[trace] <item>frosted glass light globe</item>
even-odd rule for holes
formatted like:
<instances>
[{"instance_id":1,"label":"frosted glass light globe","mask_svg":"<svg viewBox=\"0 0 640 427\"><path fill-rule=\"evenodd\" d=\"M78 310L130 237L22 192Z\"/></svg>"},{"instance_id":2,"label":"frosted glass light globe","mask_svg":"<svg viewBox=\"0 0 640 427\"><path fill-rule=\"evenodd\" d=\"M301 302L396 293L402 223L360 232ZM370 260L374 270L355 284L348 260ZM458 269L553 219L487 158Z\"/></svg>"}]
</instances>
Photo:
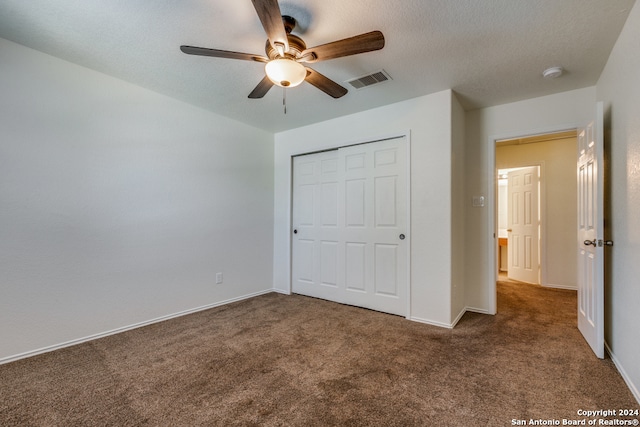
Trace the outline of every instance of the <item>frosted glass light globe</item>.
<instances>
[{"instance_id":1,"label":"frosted glass light globe","mask_svg":"<svg viewBox=\"0 0 640 427\"><path fill-rule=\"evenodd\" d=\"M267 63L265 67L265 71L270 80L275 84L282 87L295 87L303 82L307 73L305 67L299 63L289 59L284 59L282 58L273 60Z\"/></svg>"}]
</instances>

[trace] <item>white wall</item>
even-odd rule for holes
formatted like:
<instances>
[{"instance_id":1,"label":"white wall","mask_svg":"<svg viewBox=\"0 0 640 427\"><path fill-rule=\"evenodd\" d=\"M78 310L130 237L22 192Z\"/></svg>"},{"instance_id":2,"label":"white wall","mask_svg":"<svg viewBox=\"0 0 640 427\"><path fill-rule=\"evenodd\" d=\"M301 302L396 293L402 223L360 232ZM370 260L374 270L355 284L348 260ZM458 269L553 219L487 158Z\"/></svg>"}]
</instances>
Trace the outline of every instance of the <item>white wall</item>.
<instances>
[{"instance_id":1,"label":"white wall","mask_svg":"<svg viewBox=\"0 0 640 427\"><path fill-rule=\"evenodd\" d=\"M540 164L543 175L541 193L544 197L542 219L545 224L542 237L543 250L541 260L543 274L541 278L541 284L547 286L573 289L577 289L577 190L576 167L577 137L517 145L496 147L496 168L501 169Z\"/></svg>"},{"instance_id":2,"label":"white wall","mask_svg":"<svg viewBox=\"0 0 640 427\"><path fill-rule=\"evenodd\" d=\"M308 126L275 134L275 214L274 245L274 287L284 292L290 292L290 216L291 160L292 155L363 142L410 132L411 140L411 317L417 320L447 326L451 324L451 205L451 131L452 91L438 93Z\"/></svg>"},{"instance_id":3,"label":"white wall","mask_svg":"<svg viewBox=\"0 0 640 427\"><path fill-rule=\"evenodd\" d=\"M640 326L640 311L637 306L640 301L640 109L640 60L638 40L640 40L640 3L636 3L629 16L597 85L597 95L605 104L605 148L610 180L605 185L609 196L605 202L608 206L605 217L607 238L614 240L614 246L609 249L605 267L607 274L605 289L605 339L615 362L640 403L640 342L638 330Z\"/></svg>"},{"instance_id":4,"label":"white wall","mask_svg":"<svg viewBox=\"0 0 640 427\"><path fill-rule=\"evenodd\" d=\"M490 253L495 255L494 229L490 229L490 218L494 218L495 209L494 178L495 149L494 140L564 130L586 124L595 111L595 87L591 87L467 112L466 117L466 174L467 213L465 229L467 235L465 261L466 259L465 286L466 305L476 311L492 313L496 310L494 273L498 263L492 263ZM472 196L486 196L485 208L472 207Z\"/></svg>"},{"instance_id":5,"label":"white wall","mask_svg":"<svg viewBox=\"0 0 640 427\"><path fill-rule=\"evenodd\" d=\"M176 313L266 291L272 288L273 212L273 138L270 134L7 41L0 39L0 222L0 361L11 360L15 356ZM215 272L224 272L224 284L214 285Z\"/></svg>"}]
</instances>

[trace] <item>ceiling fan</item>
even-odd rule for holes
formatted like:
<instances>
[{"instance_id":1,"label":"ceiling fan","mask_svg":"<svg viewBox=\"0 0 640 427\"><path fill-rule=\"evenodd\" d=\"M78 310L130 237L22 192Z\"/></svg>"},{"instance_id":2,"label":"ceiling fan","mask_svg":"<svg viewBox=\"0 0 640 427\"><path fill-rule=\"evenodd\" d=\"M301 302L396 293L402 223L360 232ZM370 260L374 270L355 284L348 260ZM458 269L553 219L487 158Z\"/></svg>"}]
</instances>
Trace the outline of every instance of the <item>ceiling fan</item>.
<instances>
[{"instance_id":1,"label":"ceiling fan","mask_svg":"<svg viewBox=\"0 0 640 427\"><path fill-rule=\"evenodd\" d=\"M302 63L312 63L378 50L384 48L385 40L383 35L379 30L336 41L311 48L307 48L305 42L299 37L290 33L296 26L296 20L289 16L281 16L278 0L251 0L268 38L265 49L266 56L214 49L182 45L179 49L186 54L253 61L264 63L266 75L262 80L247 97L254 99L264 97L271 87L275 85L286 88L296 86L306 81L334 98L340 98L348 92L344 87Z\"/></svg>"}]
</instances>

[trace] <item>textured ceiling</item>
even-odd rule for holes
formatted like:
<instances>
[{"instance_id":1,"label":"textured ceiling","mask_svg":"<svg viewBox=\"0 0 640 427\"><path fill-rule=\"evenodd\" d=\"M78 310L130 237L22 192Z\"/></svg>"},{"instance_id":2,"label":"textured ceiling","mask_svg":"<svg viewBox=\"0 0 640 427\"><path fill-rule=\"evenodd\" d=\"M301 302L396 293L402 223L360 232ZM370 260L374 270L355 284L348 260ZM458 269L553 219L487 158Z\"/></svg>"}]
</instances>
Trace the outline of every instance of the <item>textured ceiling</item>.
<instances>
[{"instance_id":1,"label":"textured ceiling","mask_svg":"<svg viewBox=\"0 0 640 427\"><path fill-rule=\"evenodd\" d=\"M266 37L250 0L1 0L0 5L0 37L121 79L263 129L276 132L451 88L455 90L465 109L484 107L594 85L598 78L635 0L284 0L280 2L281 11L298 19L299 27L293 31L303 38L308 46L314 46L374 30L383 31L387 42L383 50L314 64L313 68L346 87L344 81L383 69L391 75L392 81L356 91L352 89L342 98L335 100L307 83L287 91L287 115L282 110L283 89L274 86L263 99L251 100L247 96L264 75L263 64L253 62L185 55L178 48L182 44L259 54L263 55ZM556 80L544 80L540 74L546 67L564 66L566 74Z\"/></svg>"}]
</instances>

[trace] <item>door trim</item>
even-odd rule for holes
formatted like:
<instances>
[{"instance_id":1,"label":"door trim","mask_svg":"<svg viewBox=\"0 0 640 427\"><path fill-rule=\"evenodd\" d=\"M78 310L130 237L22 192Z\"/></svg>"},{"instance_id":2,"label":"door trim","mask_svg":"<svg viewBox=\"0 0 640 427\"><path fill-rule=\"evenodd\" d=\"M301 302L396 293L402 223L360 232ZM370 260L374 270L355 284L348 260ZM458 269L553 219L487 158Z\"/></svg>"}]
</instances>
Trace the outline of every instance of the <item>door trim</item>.
<instances>
[{"instance_id":1,"label":"door trim","mask_svg":"<svg viewBox=\"0 0 640 427\"><path fill-rule=\"evenodd\" d=\"M568 124L531 130L518 131L502 134L490 135L488 139L487 172L487 216L486 253L488 253L486 278L488 297L488 302L487 313L494 315L497 313L497 292L496 283L498 279L497 273L498 268L497 213L496 205L497 201L496 197L498 184L497 180L496 157L496 142L502 140L509 139L522 138L535 135L540 135L575 130L579 128L581 124ZM546 284L546 275L544 278Z\"/></svg>"},{"instance_id":2,"label":"door trim","mask_svg":"<svg viewBox=\"0 0 640 427\"><path fill-rule=\"evenodd\" d=\"M287 294L292 294L292 285L293 279L292 274L293 261L292 246L293 232L293 163L294 157L326 151L332 151L347 147L395 139L404 139L406 146L406 189L407 193L406 204L406 242L407 246L406 273L407 280L406 297L406 319L411 319L411 297L412 293L411 258L411 134L410 129L402 132L393 133L349 141L337 141L326 145L316 150L311 150L296 152L291 154L288 167L289 185L288 209L287 212L288 216L287 221L289 232L287 242L288 281L287 286Z\"/></svg>"}]
</instances>

